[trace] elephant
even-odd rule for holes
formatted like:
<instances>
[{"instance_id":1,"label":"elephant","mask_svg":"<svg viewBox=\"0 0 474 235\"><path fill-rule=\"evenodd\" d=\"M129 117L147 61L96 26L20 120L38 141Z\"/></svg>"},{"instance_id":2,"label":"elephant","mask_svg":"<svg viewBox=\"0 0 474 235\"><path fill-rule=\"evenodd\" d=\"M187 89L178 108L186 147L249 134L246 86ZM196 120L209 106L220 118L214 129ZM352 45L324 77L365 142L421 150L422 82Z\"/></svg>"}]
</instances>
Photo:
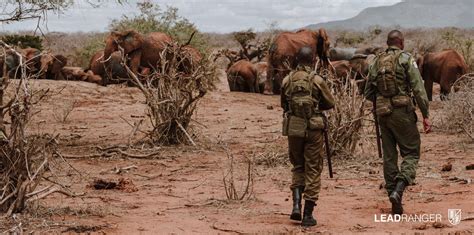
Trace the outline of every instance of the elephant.
<instances>
[{"instance_id":1,"label":"elephant","mask_svg":"<svg viewBox=\"0 0 474 235\"><path fill-rule=\"evenodd\" d=\"M58 55L49 54L51 53L46 53L41 56L40 61L41 61L40 78L54 80L65 80L64 75L61 69L67 65L67 58L62 55L56 54Z\"/></svg>"},{"instance_id":2,"label":"elephant","mask_svg":"<svg viewBox=\"0 0 474 235\"><path fill-rule=\"evenodd\" d=\"M118 51L113 52L109 57L106 62L103 61L104 55L104 50L98 50L93 56L90 61L89 66L85 71L92 71L92 73L101 77L101 84L105 86L106 85L118 82L129 78L126 68L122 64L122 57L120 52Z\"/></svg>"},{"instance_id":3,"label":"elephant","mask_svg":"<svg viewBox=\"0 0 474 235\"><path fill-rule=\"evenodd\" d=\"M357 81L358 90L361 95L365 87L365 83L368 72L369 65L372 63L375 58L375 55L355 55L352 59L346 60L332 61L331 64L334 69L336 77L341 78L348 77Z\"/></svg>"},{"instance_id":4,"label":"elephant","mask_svg":"<svg viewBox=\"0 0 474 235\"><path fill-rule=\"evenodd\" d=\"M54 55L50 53L42 53L38 49L34 48L27 48L18 50L18 52L21 56L23 61L26 66L26 72L28 76L35 76L39 78L46 79L53 79L60 80L64 79L61 69L67 64L67 58L61 55ZM2 75L3 73L3 62L6 61L6 67L8 71L8 76L11 78L17 78L21 77L21 72L18 68L20 61L18 54L8 49L4 58L0 61L2 69Z\"/></svg>"},{"instance_id":5,"label":"elephant","mask_svg":"<svg viewBox=\"0 0 474 235\"><path fill-rule=\"evenodd\" d=\"M329 49L329 57L331 61L346 60L350 60L354 57L366 55L374 55L382 51L384 49L381 47L373 47L353 48L339 48L335 47Z\"/></svg>"},{"instance_id":6,"label":"elephant","mask_svg":"<svg viewBox=\"0 0 474 235\"><path fill-rule=\"evenodd\" d=\"M264 91L260 89L263 87L267 77L267 67L266 62L253 63L246 59L242 59L231 65L227 71L227 77L229 85L230 91L239 91L243 92L260 93Z\"/></svg>"},{"instance_id":7,"label":"elephant","mask_svg":"<svg viewBox=\"0 0 474 235\"><path fill-rule=\"evenodd\" d=\"M266 89L264 88L266 87L270 87L269 81L267 79L268 63L264 61L260 62L258 62L254 63L255 69L256 67L258 81L259 87L259 92L263 94Z\"/></svg>"},{"instance_id":8,"label":"elephant","mask_svg":"<svg viewBox=\"0 0 474 235\"><path fill-rule=\"evenodd\" d=\"M337 78L344 78L350 76L351 76L351 68L350 64L348 60L339 60L335 61L331 61L331 65L333 66L335 74Z\"/></svg>"},{"instance_id":9,"label":"elephant","mask_svg":"<svg viewBox=\"0 0 474 235\"><path fill-rule=\"evenodd\" d=\"M180 63L178 66L178 70L183 72L186 74L190 74L194 68L194 66L198 65L202 60L203 59L202 55L199 50L191 46L187 45L182 47L181 55L178 55L178 58L177 58Z\"/></svg>"},{"instance_id":10,"label":"elephant","mask_svg":"<svg viewBox=\"0 0 474 235\"><path fill-rule=\"evenodd\" d=\"M84 81L94 83L101 84L101 80L102 78L98 75L96 75L90 70L86 72L83 68L79 67L63 67L62 69L62 73L63 73L66 80L80 81Z\"/></svg>"},{"instance_id":11,"label":"elephant","mask_svg":"<svg viewBox=\"0 0 474 235\"><path fill-rule=\"evenodd\" d=\"M350 60L355 54L356 48L336 48L334 47L329 49L329 58L331 61Z\"/></svg>"},{"instance_id":12,"label":"elephant","mask_svg":"<svg viewBox=\"0 0 474 235\"><path fill-rule=\"evenodd\" d=\"M24 59L25 64L27 65L27 69L26 70L28 74L35 74L40 72L43 68L44 67L46 67L46 62L44 66L42 64L44 55L41 54L41 51L35 48L26 48L21 50L21 53ZM45 72L46 68L44 68Z\"/></svg>"},{"instance_id":13,"label":"elephant","mask_svg":"<svg viewBox=\"0 0 474 235\"><path fill-rule=\"evenodd\" d=\"M138 74L140 66L151 68L156 68L161 58L161 53L172 41L171 37L164 33L158 32L154 32L144 35L134 30L127 30L122 32L112 31L105 41L106 45L104 51L104 60L106 61L111 57L112 53L122 48L124 53L128 59L128 63L132 72Z\"/></svg>"},{"instance_id":14,"label":"elephant","mask_svg":"<svg viewBox=\"0 0 474 235\"><path fill-rule=\"evenodd\" d=\"M418 58L417 61L418 67L424 81L424 85L426 90L427 95L429 100L432 101L432 96L433 82L440 84L441 92L440 98L444 100L446 99L454 82L459 78L466 73L468 68L466 63L463 57L459 53L452 49L447 49L440 52L427 53L423 56Z\"/></svg>"},{"instance_id":15,"label":"elephant","mask_svg":"<svg viewBox=\"0 0 474 235\"><path fill-rule=\"evenodd\" d=\"M374 55L378 54L378 53L383 51L384 49L383 47L375 46L366 46L368 47L357 48L354 53L355 54L369 55L373 54Z\"/></svg>"},{"instance_id":16,"label":"elephant","mask_svg":"<svg viewBox=\"0 0 474 235\"><path fill-rule=\"evenodd\" d=\"M269 49L267 79L271 81L272 87L271 89L274 94L280 94L281 84L283 79L290 71L291 67L295 67L295 58L299 50L303 47L307 46L312 48L314 55L314 60L316 64L316 57L318 57L323 67L326 68L329 64L328 54L330 43L326 30L321 28L317 31L303 29L296 32L282 32L276 36Z\"/></svg>"},{"instance_id":17,"label":"elephant","mask_svg":"<svg viewBox=\"0 0 474 235\"><path fill-rule=\"evenodd\" d=\"M18 70L17 69L20 62L19 57L14 51L10 50L6 50L4 55L0 55L0 70L1 76L5 76L9 78L19 78L20 74L20 71ZM3 70L5 69L6 71Z\"/></svg>"}]
</instances>

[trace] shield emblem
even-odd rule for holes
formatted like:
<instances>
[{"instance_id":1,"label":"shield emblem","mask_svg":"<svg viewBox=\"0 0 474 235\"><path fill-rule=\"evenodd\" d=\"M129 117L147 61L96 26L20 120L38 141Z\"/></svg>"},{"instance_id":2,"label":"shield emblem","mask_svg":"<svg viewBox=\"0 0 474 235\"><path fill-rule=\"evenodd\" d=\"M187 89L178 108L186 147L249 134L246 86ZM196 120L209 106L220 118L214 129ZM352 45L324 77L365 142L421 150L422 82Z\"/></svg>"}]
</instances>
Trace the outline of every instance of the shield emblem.
<instances>
[{"instance_id":1,"label":"shield emblem","mask_svg":"<svg viewBox=\"0 0 474 235\"><path fill-rule=\"evenodd\" d=\"M448 218L449 222L453 225L458 225L461 221L461 209L448 209Z\"/></svg>"}]
</instances>

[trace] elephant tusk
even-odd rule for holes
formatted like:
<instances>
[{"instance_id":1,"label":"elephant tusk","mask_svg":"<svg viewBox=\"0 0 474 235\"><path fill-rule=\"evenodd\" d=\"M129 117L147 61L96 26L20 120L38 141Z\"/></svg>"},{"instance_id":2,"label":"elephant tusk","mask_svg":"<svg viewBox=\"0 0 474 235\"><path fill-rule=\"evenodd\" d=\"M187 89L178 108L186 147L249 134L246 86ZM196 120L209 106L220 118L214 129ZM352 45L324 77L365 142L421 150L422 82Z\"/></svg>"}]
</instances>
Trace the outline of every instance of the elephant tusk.
<instances>
[{"instance_id":1,"label":"elephant tusk","mask_svg":"<svg viewBox=\"0 0 474 235\"><path fill-rule=\"evenodd\" d=\"M96 60L97 61L98 61L102 63L108 62L111 58L113 56L109 56L106 60L100 60L104 58L104 55L103 55Z\"/></svg>"}]
</instances>

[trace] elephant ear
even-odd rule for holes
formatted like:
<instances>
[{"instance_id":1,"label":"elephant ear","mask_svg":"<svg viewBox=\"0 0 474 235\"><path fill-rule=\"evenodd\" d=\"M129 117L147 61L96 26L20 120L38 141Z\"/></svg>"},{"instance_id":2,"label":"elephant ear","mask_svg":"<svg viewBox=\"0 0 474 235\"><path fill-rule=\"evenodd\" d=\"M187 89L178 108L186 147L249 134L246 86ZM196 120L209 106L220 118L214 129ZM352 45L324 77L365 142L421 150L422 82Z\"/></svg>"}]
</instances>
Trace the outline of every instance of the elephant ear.
<instances>
[{"instance_id":1,"label":"elephant ear","mask_svg":"<svg viewBox=\"0 0 474 235\"><path fill-rule=\"evenodd\" d=\"M143 38L140 33L134 30L130 30L123 32L123 33L120 37L121 41L120 46L124 48L126 54L131 52L142 47L143 42Z\"/></svg>"},{"instance_id":2,"label":"elephant ear","mask_svg":"<svg viewBox=\"0 0 474 235\"><path fill-rule=\"evenodd\" d=\"M423 76L423 70L424 56L418 56L417 61L416 59L416 63L417 65L421 76Z\"/></svg>"},{"instance_id":3,"label":"elephant ear","mask_svg":"<svg viewBox=\"0 0 474 235\"><path fill-rule=\"evenodd\" d=\"M49 53L42 56L41 57L40 61L41 66L41 70L42 72L46 72L47 71L49 66L54 62L54 57L50 54Z\"/></svg>"},{"instance_id":4,"label":"elephant ear","mask_svg":"<svg viewBox=\"0 0 474 235\"><path fill-rule=\"evenodd\" d=\"M63 67L66 66L67 62L67 58L62 55L55 55L54 58L54 60L52 64L51 72L55 74L60 72Z\"/></svg>"},{"instance_id":5,"label":"elephant ear","mask_svg":"<svg viewBox=\"0 0 474 235\"><path fill-rule=\"evenodd\" d=\"M322 61L327 62L328 60L328 52L330 47L330 43L328 35L325 29L321 28L322 29L319 29L317 37L317 50L318 56Z\"/></svg>"}]
</instances>

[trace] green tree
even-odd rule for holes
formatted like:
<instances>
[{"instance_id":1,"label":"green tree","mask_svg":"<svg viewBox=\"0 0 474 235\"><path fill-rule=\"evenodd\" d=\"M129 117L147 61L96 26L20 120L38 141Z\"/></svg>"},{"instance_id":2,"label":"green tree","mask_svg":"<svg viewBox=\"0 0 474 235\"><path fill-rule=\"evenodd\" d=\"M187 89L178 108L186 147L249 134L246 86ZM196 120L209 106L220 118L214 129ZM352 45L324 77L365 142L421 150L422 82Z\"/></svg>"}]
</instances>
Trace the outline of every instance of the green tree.
<instances>
[{"instance_id":1,"label":"green tree","mask_svg":"<svg viewBox=\"0 0 474 235\"><path fill-rule=\"evenodd\" d=\"M168 34L175 40L181 43L186 43L193 32L197 32L194 36L190 44L198 49L202 52L206 52L207 46L206 39L204 35L198 32L197 27L187 19L178 15L178 9L174 7L168 7L164 10L158 5L151 2L140 2L136 4L140 12L140 13L131 17L124 15L118 20L113 20L109 26L110 29L120 31L131 29L137 30L138 32L146 34L152 32L163 32Z\"/></svg>"},{"instance_id":2,"label":"green tree","mask_svg":"<svg viewBox=\"0 0 474 235\"><path fill-rule=\"evenodd\" d=\"M21 48L25 48L29 47L34 48L41 50L42 50L42 43L43 39L41 37L33 35L6 35L1 38L2 41L9 45L17 46Z\"/></svg>"}]
</instances>

